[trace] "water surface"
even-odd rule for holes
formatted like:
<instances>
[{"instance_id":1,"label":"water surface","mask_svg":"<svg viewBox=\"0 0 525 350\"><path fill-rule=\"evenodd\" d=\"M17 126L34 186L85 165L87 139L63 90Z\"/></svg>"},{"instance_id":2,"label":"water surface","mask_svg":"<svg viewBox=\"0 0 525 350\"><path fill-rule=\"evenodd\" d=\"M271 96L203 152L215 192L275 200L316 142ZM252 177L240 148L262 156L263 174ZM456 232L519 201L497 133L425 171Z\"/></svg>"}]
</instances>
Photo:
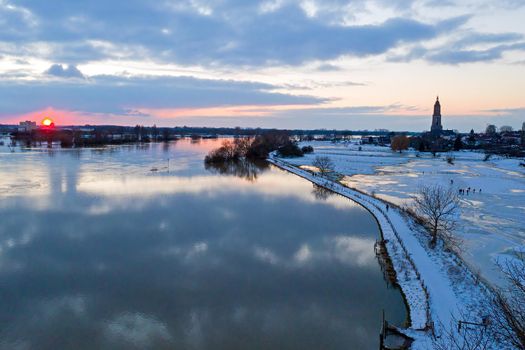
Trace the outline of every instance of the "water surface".
<instances>
[{"instance_id":1,"label":"water surface","mask_svg":"<svg viewBox=\"0 0 525 350\"><path fill-rule=\"evenodd\" d=\"M217 141L193 142L182 140L174 143L109 147L101 149L66 150L41 148L8 150L7 144L0 148L0 349L377 349L382 309L392 323L403 324L406 314L399 291L386 285L372 246L379 235L377 223L367 211L345 198L327 193L300 178L264 164L205 168L202 160L208 150L217 146Z\"/></svg>"}]
</instances>

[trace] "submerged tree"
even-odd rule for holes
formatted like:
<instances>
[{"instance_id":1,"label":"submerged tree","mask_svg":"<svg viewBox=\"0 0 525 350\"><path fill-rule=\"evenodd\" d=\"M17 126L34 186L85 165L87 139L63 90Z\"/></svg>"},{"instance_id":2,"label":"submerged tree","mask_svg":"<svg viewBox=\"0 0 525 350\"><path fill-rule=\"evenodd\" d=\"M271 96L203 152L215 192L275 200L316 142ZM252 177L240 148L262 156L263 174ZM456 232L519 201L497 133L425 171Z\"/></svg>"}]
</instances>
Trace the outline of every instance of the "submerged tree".
<instances>
[{"instance_id":1,"label":"submerged tree","mask_svg":"<svg viewBox=\"0 0 525 350\"><path fill-rule=\"evenodd\" d=\"M220 147L211 151L205 158L205 163L214 163L226 161L237 160L242 156L239 149L237 144L229 140L225 140Z\"/></svg>"},{"instance_id":2,"label":"submerged tree","mask_svg":"<svg viewBox=\"0 0 525 350\"><path fill-rule=\"evenodd\" d=\"M288 132L274 130L252 137L237 137L233 141L225 140L220 147L209 152L205 159L205 163L210 163L226 161L238 160L243 158L248 159L266 159L270 152L277 151L280 156L302 156L303 154L300 148L291 139Z\"/></svg>"},{"instance_id":3,"label":"submerged tree","mask_svg":"<svg viewBox=\"0 0 525 350\"><path fill-rule=\"evenodd\" d=\"M430 236L430 246L433 248L436 244L439 237L451 248L459 243L451 234L456 222L456 215L459 208L459 200L456 189L449 187L445 187L437 184L429 186L421 186L414 200L415 206L415 213L422 222L429 232Z\"/></svg>"},{"instance_id":4,"label":"submerged tree","mask_svg":"<svg viewBox=\"0 0 525 350\"><path fill-rule=\"evenodd\" d=\"M248 151L246 155L247 158L256 159L266 159L269 153L278 149L290 143L291 142L289 133L285 131L273 130L256 136L253 140Z\"/></svg>"},{"instance_id":5,"label":"submerged tree","mask_svg":"<svg viewBox=\"0 0 525 350\"><path fill-rule=\"evenodd\" d=\"M245 157L249 150L252 144L253 140L252 138L246 137L238 137L240 138L235 138L233 142L233 146L237 155L241 157Z\"/></svg>"}]
</instances>

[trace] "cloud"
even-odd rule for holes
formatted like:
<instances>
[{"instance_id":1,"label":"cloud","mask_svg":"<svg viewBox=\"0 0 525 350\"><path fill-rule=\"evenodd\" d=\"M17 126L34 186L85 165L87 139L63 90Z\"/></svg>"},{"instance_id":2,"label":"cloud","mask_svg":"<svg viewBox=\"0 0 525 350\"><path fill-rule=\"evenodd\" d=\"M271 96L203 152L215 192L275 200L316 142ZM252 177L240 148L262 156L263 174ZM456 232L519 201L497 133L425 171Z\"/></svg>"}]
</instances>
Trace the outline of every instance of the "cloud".
<instances>
[{"instance_id":1,"label":"cloud","mask_svg":"<svg viewBox=\"0 0 525 350\"><path fill-rule=\"evenodd\" d=\"M328 116L338 116L361 115L379 115L392 113L420 111L420 109L416 106L411 106L394 103L394 104L378 106L362 106L340 107L325 107L302 109L297 109L292 112L295 113L313 113ZM291 114L290 110L283 113Z\"/></svg>"},{"instance_id":2,"label":"cloud","mask_svg":"<svg viewBox=\"0 0 525 350\"><path fill-rule=\"evenodd\" d=\"M521 33L510 32L498 33L490 33L470 32L455 42L453 46L460 47L470 46L478 44L489 44L494 43L499 44L509 42L522 41L524 37Z\"/></svg>"},{"instance_id":3,"label":"cloud","mask_svg":"<svg viewBox=\"0 0 525 350\"><path fill-rule=\"evenodd\" d=\"M509 115L519 115L523 116L525 121L525 107L519 107L515 108L507 108L491 109L480 111L483 112L494 113L498 114Z\"/></svg>"},{"instance_id":4,"label":"cloud","mask_svg":"<svg viewBox=\"0 0 525 350\"><path fill-rule=\"evenodd\" d=\"M492 61L501 58L503 53L505 50L499 47L486 50L443 50L432 52L424 56L428 59L433 62L447 64L456 64L477 62Z\"/></svg>"},{"instance_id":5,"label":"cloud","mask_svg":"<svg viewBox=\"0 0 525 350\"><path fill-rule=\"evenodd\" d=\"M22 6L16 5L9 1L4 0L0 0L0 40L3 38L16 38L21 36L21 33L31 31L39 24L37 19L30 10Z\"/></svg>"},{"instance_id":6,"label":"cloud","mask_svg":"<svg viewBox=\"0 0 525 350\"><path fill-rule=\"evenodd\" d=\"M219 118L229 125L242 121L243 125L300 126L347 127L346 120L352 119L352 125L364 125L356 121L359 117L371 125L383 115L406 113L411 116L417 108L393 103L372 95L371 90L384 86L384 76L409 76L423 67L430 75L439 74L431 63L455 65L477 62L508 61L523 64L520 55L525 49L524 33L519 26L523 0L447 0L439 2L424 0L254 0L170 0L152 1L142 0L88 1L55 0L50 3L37 0L0 0L0 55L3 67L0 71L0 119L5 120L48 109L76 115L91 116L95 122L110 120L117 124L138 122L151 123L176 118L192 124L206 121L218 126ZM227 73L236 79L260 79L270 83L232 81L163 76L138 76L138 74L179 74L183 72L222 79ZM431 79L423 79L421 88L412 86L396 91L396 100L416 105L419 98L414 89L423 89ZM342 98L332 105L343 106L361 102L364 106L327 108L331 98L306 95L328 96L331 92ZM116 73L125 69L127 76L91 76L97 72ZM425 61L414 64L382 64L386 61ZM498 98L495 92L486 102L487 108ZM369 86L359 95L360 84Z\"/></svg>"},{"instance_id":7,"label":"cloud","mask_svg":"<svg viewBox=\"0 0 525 350\"><path fill-rule=\"evenodd\" d=\"M49 75L64 78L79 78L83 79L85 78L81 71L75 66L73 65L62 66L61 64L53 64L45 73Z\"/></svg>"},{"instance_id":8,"label":"cloud","mask_svg":"<svg viewBox=\"0 0 525 350\"><path fill-rule=\"evenodd\" d=\"M470 49L443 49L430 51L423 56L427 59L432 62L447 64L457 64L477 62L488 62L501 59L506 52L511 51L525 51L525 42L520 43L509 45L499 45L486 49L468 50Z\"/></svg>"},{"instance_id":9,"label":"cloud","mask_svg":"<svg viewBox=\"0 0 525 350\"><path fill-rule=\"evenodd\" d=\"M424 5L429 8L442 7L451 7L464 6L468 8L479 9L496 9L508 9L515 10L524 7L525 3L521 0L496 0L498 1L490 0L427 0L429 1L424 1Z\"/></svg>"},{"instance_id":10,"label":"cloud","mask_svg":"<svg viewBox=\"0 0 525 350\"><path fill-rule=\"evenodd\" d=\"M143 348L151 346L160 340L163 341L168 341L172 338L166 325L165 324L150 316L138 313L127 313L118 316L108 322L105 329L105 336L112 342L118 343L123 341L133 346L137 346Z\"/></svg>"},{"instance_id":11,"label":"cloud","mask_svg":"<svg viewBox=\"0 0 525 350\"><path fill-rule=\"evenodd\" d=\"M348 87L365 86L369 85L366 83L350 81L331 81L313 80L309 80L299 84L283 84L282 87L286 89L297 90L311 90L314 88L321 88L342 87Z\"/></svg>"},{"instance_id":12,"label":"cloud","mask_svg":"<svg viewBox=\"0 0 525 350\"><path fill-rule=\"evenodd\" d=\"M317 67L317 70L321 72L328 72L341 71L342 69L336 65L325 63L326 64L322 64Z\"/></svg>"},{"instance_id":13,"label":"cloud","mask_svg":"<svg viewBox=\"0 0 525 350\"><path fill-rule=\"evenodd\" d=\"M361 57L384 54L405 44L417 45L409 53L388 57L392 61L406 61L421 59L437 63L452 64L496 60L509 50L522 50L516 46L522 41L522 33L478 33L472 30L462 37L461 30L468 21L475 16L475 3L450 1L441 2L409 0L348 1L344 0L267 0L257 1L225 0L214 2L203 0L167 0L156 2L141 0L107 2L98 0L86 4L62 0L55 1L53 6L39 0L20 0L16 6L7 1L0 1L0 53L29 57L34 56L53 61L71 62L75 64L105 59L134 60L148 60L189 65L247 67L286 65L298 65L312 61L325 61L345 56ZM462 9L453 13L472 13L435 21L418 19L416 8L421 8L423 12L434 9L437 4ZM460 37L439 48L425 48L424 43L450 34L454 39L459 31ZM500 3L506 9L516 9L523 6L522 0L505 0ZM330 64L320 64L318 71L331 71L339 68ZM482 6L486 9L496 6L492 1L483 1ZM481 44L498 44L493 48L472 48ZM372 4L378 10L370 14ZM501 43L514 44L512 48Z\"/></svg>"},{"instance_id":14,"label":"cloud","mask_svg":"<svg viewBox=\"0 0 525 350\"><path fill-rule=\"evenodd\" d=\"M57 81L27 82L0 81L0 115L9 116L26 113L51 107L58 110L80 111L86 113L100 113L128 115L135 115L140 108L158 109L207 108L224 106L244 106L315 105L327 102L326 99L314 97L271 92L280 87L269 84L243 81L201 79L183 76L173 77L166 76L156 77L149 76L135 77L103 76L93 76L88 80L71 79Z\"/></svg>"},{"instance_id":15,"label":"cloud","mask_svg":"<svg viewBox=\"0 0 525 350\"><path fill-rule=\"evenodd\" d=\"M525 51L525 43L524 36L519 33L510 32L500 33L490 33L468 32L437 47L429 48L419 45L412 48L405 54L397 55L393 55L388 58L391 61L398 62L400 61L405 62L417 59L423 59L435 63L456 65L460 64L478 62L488 62L501 59L506 52L513 51Z\"/></svg>"},{"instance_id":16,"label":"cloud","mask_svg":"<svg viewBox=\"0 0 525 350\"><path fill-rule=\"evenodd\" d=\"M22 69L17 69L13 70L9 70L3 73L0 73L0 80L13 79L24 78L29 77L31 76L30 72L27 71Z\"/></svg>"},{"instance_id":17,"label":"cloud","mask_svg":"<svg viewBox=\"0 0 525 350\"><path fill-rule=\"evenodd\" d=\"M18 25L15 33L0 22L0 41L17 44L13 50L29 55L33 53L50 60L78 63L107 58L152 59L158 61L192 64L234 66L238 65L251 66L286 64L295 65L314 60L330 60L344 55L363 56L382 54L402 43L433 39L464 24L467 17L458 17L432 23L425 23L414 19L392 16L381 22L350 25L337 19L336 12L348 13L346 1L312 2L314 10L305 9L304 2L292 1L280 1L268 11L260 11L263 3L227 0L216 3L201 1L168 1L154 2L134 0L105 2L92 0L89 5L63 0L55 1L53 7L45 2L33 0L23 0L19 6L37 25Z\"/></svg>"}]
</instances>

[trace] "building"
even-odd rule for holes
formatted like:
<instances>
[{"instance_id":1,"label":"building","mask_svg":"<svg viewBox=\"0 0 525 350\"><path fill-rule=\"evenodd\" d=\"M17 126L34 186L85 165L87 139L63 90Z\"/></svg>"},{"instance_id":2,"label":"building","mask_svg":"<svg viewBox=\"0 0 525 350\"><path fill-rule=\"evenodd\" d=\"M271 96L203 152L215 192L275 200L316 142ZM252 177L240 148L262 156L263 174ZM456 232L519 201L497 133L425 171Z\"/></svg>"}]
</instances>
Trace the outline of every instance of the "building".
<instances>
[{"instance_id":1,"label":"building","mask_svg":"<svg viewBox=\"0 0 525 350\"><path fill-rule=\"evenodd\" d=\"M28 133L32 131L37 129L37 125L36 122L30 121L23 121L25 122L20 122L18 128L18 132L21 132Z\"/></svg>"},{"instance_id":2,"label":"building","mask_svg":"<svg viewBox=\"0 0 525 350\"><path fill-rule=\"evenodd\" d=\"M443 133L443 129L441 121L441 108L438 96L434 105L434 112L432 117L431 134L434 136L439 136Z\"/></svg>"},{"instance_id":3,"label":"building","mask_svg":"<svg viewBox=\"0 0 525 350\"><path fill-rule=\"evenodd\" d=\"M385 145L390 144L391 138L389 135L382 135L376 136L378 135L374 135L366 136L368 135L364 135L362 136L361 137L361 144L362 144Z\"/></svg>"}]
</instances>

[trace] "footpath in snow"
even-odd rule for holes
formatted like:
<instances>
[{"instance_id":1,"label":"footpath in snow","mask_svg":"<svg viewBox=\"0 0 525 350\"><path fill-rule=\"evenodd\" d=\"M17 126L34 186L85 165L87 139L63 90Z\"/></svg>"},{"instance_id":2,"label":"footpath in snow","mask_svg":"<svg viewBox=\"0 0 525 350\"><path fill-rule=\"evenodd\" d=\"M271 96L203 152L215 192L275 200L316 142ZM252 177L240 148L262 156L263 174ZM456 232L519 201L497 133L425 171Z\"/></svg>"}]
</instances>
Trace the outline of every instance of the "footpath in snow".
<instances>
[{"instance_id":1,"label":"footpath in snow","mask_svg":"<svg viewBox=\"0 0 525 350\"><path fill-rule=\"evenodd\" d=\"M412 349L432 349L431 338L433 332L438 336L442 334L443 328L453 326L454 321L469 317L468 321L479 322L483 315L481 307L490 296L491 291L467 268L457 256L438 248L429 249L424 232L405 213L394 207L387 208L386 203L381 200L362 193L320 176L313 172L304 170L272 155L268 161L284 170L288 171L350 199L365 207L376 218L381 229L387 251L397 275L397 281L405 297L409 310L411 326L404 332L415 339Z\"/></svg>"},{"instance_id":2,"label":"footpath in snow","mask_svg":"<svg viewBox=\"0 0 525 350\"><path fill-rule=\"evenodd\" d=\"M337 142L321 141L301 142L299 146L312 146L316 152L301 157L286 159L288 163L303 167L311 166L317 156L326 156L330 158L337 173L344 176L339 182L349 187L400 206L412 205L414 196L420 186L430 184L452 185L458 189L473 189L468 193L461 196L461 210L455 235L462 241L461 257L476 271L492 285L504 286L507 280L496 263L500 261L514 258L517 252L525 249L525 232L523 222L525 211L525 168L519 163L525 163L525 159L505 158L494 156L487 159L484 153L465 150L434 155L410 150L401 153L392 151L389 147L361 144L359 140ZM448 156L452 158L452 162L447 161Z\"/></svg>"}]
</instances>

